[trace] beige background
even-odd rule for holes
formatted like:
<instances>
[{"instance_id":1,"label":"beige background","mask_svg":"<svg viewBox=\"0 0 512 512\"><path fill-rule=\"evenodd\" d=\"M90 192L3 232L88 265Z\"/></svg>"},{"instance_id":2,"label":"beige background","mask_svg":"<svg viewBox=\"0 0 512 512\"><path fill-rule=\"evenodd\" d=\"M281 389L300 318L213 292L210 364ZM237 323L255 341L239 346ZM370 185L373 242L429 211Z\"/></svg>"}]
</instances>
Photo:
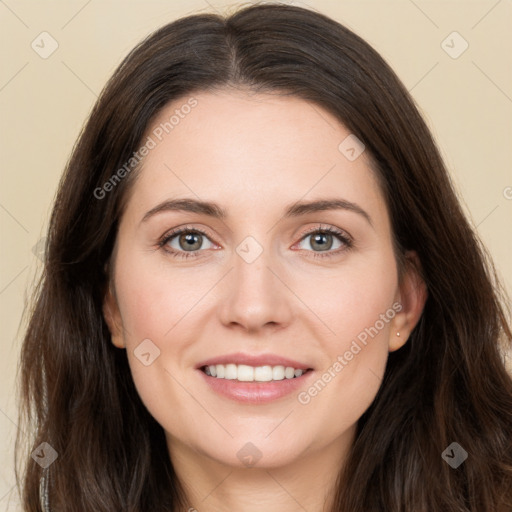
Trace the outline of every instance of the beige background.
<instances>
[{"instance_id":1,"label":"beige background","mask_svg":"<svg viewBox=\"0 0 512 512\"><path fill-rule=\"evenodd\" d=\"M0 0L1 45L0 90L1 128L0 207L1 259L0 274L1 334L0 351L0 510L19 510L12 467L14 437L16 430L15 374L21 334L20 317L28 291L40 267L36 246L44 232L59 178L77 135L103 85L124 56L139 40L158 27L180 16L191 13L233 10L239 3L219 0L165 1L36 1ZM318 10L345 24L372 44L389 62L414 96L437 140L454 179L465 208L492 256L508 290L512 294L511 238L512 202L512 30L512 2L508 0L411 1L344 1L310 0L285 2ZM31 46L32 42L40 53L51 50L51 36L58 44L58 49L44 60ZM451 58L465 47L465 40L470 45L458 58Z\"/></svg>"}]
</instances>

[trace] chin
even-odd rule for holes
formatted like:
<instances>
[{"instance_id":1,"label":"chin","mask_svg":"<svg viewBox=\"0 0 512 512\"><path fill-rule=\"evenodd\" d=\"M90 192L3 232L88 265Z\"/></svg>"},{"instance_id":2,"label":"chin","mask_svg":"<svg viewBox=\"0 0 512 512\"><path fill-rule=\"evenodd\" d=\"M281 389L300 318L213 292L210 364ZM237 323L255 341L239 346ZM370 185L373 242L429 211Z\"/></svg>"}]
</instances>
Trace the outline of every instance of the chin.
<instances>
[{"instance_id":1,"label":"chin","mask_svg":"<svg viewBox=\"0 0 512 512\"><path fill-rule=\"evenodd\" d=\"M248 434L242 439L235 438L227 441L217 443L219 450L211 450L211 446L205 448L205 454L220 464L238 468L263 468L267 469L281 467L294 463L306 447L301 447L294 444L291 446L284 446L282 442L275 442L275 440L264 439L260 440L261 434L254 439Z\"/></svg>"}]
</instances>

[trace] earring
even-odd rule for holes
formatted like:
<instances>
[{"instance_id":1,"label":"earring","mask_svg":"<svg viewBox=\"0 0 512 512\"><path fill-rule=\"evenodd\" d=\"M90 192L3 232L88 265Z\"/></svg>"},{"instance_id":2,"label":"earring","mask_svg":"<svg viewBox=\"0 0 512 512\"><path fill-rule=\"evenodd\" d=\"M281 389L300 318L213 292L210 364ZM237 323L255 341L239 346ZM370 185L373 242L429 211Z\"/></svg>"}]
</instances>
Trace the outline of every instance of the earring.
<instances>
[{"instance_id":1,"label":"earring","mask_svg":"<svg viewBox=\"0 0 512 512\"><path fill-rule=\"evenodd\" d=\"M397 331L396 335L398 336L396 337L400 337L400 332Z\"/></svg>"}]
</instances>

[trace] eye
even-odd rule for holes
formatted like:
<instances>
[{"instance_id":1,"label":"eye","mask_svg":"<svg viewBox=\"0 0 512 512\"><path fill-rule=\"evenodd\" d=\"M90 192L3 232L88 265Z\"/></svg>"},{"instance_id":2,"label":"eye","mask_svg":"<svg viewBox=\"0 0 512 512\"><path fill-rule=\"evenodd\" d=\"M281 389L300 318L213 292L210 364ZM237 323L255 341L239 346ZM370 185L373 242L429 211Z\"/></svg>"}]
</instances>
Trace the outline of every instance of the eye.
<instances>
[{"instance_id":1,"label":"eye","mask_svg":"<svg viewBox=\"0 0 512 512\"><path fill-rule=\"evenodd\" d=\"M207 234L203 231L197 228L183 227L185 228L179 228L165 234L158 243L159 246L174 257L183 258L193 257L197 256L195 253L201 250L210 249L215 246L209 239Z\"/></svg>"},{"instance_id":2,"label":"eye","mask_svg":"<svg viewBox=\"0 0 512 512\"><path fill-rule=\"evenodd\" d=\"M344 232L336 228L328 226L329 227L320 227L308 232L301 240L299 243L299 249L301 249L300 245L307 241L307 245L311 248L310 252L319 253L327 253L325 254L314 254L314 257L329 257L350 249L353 245L351 238ZM307 246L305 250L309 250Z\"/></svg>"},{"instance_id":3,"label":"eye","mask_svg":"<svg viewBox=\"0 0 512 512\"><path fill-rule=\"evenodd\" d=\"M215 244L211 242L207 233L198 228L194 228L188 226L175 229L165 234L158 243L158 246L174 257L181 258L198 257L200 251L215 248ZM297 244L299 249L305 249L299 246L310 239L308 244L311 249L305 248L309 252L314 252L313 257L330 257L350 249L353 245L352 239L344 232L336 228L330 226L324 227L319 226L306 233Z\"/></svg>"}]
</instances>

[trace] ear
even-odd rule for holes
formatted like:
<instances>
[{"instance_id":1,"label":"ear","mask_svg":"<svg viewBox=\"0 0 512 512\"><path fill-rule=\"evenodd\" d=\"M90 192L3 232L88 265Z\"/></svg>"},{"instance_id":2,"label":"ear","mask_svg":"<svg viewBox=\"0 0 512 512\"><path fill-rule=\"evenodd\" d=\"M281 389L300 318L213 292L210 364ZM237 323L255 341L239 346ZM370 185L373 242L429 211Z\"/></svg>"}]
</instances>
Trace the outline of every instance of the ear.
<instances>
[{"instance_id":1,"label":"ear","mask_svg":"<svg viewBox=\"0 0 512 512\"><path fill-rule=\"evenodd\" d=\"M125 343L123 334L122 321L115 294L109 285L103 301L103 315L110 331L112 343L118 348L125 348Z\"/></svg>"},{"instance_id":2,"label":"ear","mask_svg":"<svg viewBox=\"0 0 512 512\"><path fill-rule=\"evenodd\" d=\"M393 319L392 329L390 333L389 348L390 352L397 350L405 344L412 331L418 322L423 311L428 294L426 285L421 275L421 264L418 256L415 251L407 251L405 255L405 270L399 285L399 289L395 298L397 302L401 304L402 308Z\"/></svg>"}]
</instances>

